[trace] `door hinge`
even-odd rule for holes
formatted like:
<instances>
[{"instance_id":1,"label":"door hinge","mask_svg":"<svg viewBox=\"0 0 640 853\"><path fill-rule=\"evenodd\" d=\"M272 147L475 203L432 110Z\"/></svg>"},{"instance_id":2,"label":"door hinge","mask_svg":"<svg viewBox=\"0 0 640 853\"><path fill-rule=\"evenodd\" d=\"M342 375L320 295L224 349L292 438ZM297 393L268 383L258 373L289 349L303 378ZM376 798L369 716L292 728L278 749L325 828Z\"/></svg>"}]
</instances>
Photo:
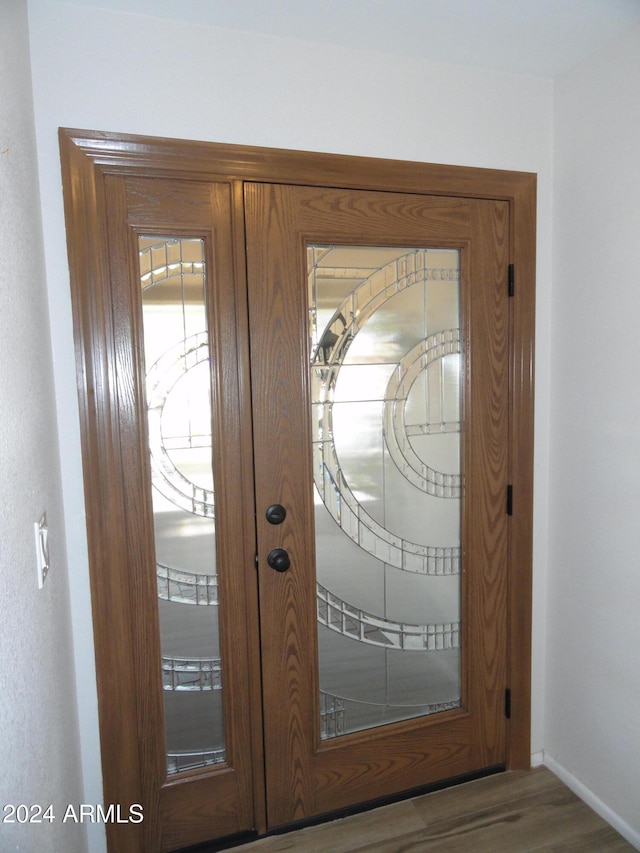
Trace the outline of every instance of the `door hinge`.
<instances>
[{"instance_id":1,"label":"door hinge","mask_svg":"<svg viewBox=\"0 0 640 853\"><path fill-rule=\"evenodd\" d=\"M514 264L512 263L508 265L508 293L509 297L513 297L515 290L515 285Z\"/></svg>"},{"instance_id":2,"label":"door hinge","mask_svg":"<svg viewBox=\"0 0 640 853\"><path fill-rule=\"evenodd\" d=\"M508 687L505 691L505 715L506 719L511 719L511 691Z\"/></svg>"},{"instance_id":3,"label":"door hinge","mask_svg":"<svg viewBox=\"0 0 640 853\"><path fill-rule=\"evenodd\" d=\"M254 561L255 569L258 570L259 566L259 558L257 552L254 556Z\"/></svg>"},{"instance_id":4,"label":"door hinge","mask_svg":"<svg viewBox=\"0 0 640 853\"><path fill-rule=\"evenodd\" d=\"M513 514L513 487L510 483L508 486L507 484L506 505L506 511L507 515L512 516Z\"/></svg>"}]
</instances>

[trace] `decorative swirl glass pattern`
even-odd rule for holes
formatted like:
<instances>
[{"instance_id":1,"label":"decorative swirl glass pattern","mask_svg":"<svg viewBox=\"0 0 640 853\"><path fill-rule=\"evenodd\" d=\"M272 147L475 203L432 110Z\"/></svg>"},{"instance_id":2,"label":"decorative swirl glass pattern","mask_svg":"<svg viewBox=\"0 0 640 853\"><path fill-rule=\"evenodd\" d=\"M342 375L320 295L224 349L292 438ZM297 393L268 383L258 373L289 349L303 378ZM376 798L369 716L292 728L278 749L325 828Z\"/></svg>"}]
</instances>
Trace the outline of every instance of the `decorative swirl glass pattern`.
<instances>
[{"instance_id":1,"label":"decorative swirl glass pattern","mask_svg":"<svg viewBox=\"0 0 640 853\"><path fill-rule=\"evenodd\" d=\"M217 575L208 575L177 569L157 563L158 597L164 600L186 604L207 605L218 605L218 582Z\"/></svg>"},{"instance_id":2,"label":"decorative swirl glass pattern","mask_svg":"<svg viewBox=\"0 0 640 853\"><path fill-rule=\"evenodd\" d=\"M337 736L346 733L345 724L345 700L341 697L335 696L322 691L320 693L320 717L321 739L325 739Z\"/></svg>"},{"instance_id":3,"label":"decorative swirl glass pattern","mask_svg":"<svg viewBox=\"0 0 640 853\"><path fill-rule=\"evenodd\" d=\"M395 260L365 277L341 303L322 332L318 334L317 311L312 311L312 380L314 411L317 424L314 434L314 482L329 512L345 533L371 555L403 570L427 574L450 574L460 572L460 548L419 544L392 532L370 515L354 495L341 468L334 443L333 406L338 377L357 334L386 302L406 290L433 281L459 281L459 270L450 268L429 268L426 251L414 251ZM434 361L459 353L459 330L440 331L429 341L420 340L413 350L402 358L391 377L385 396L385 435L395 462L406 477L428 493L443 497L460 497L460 476L437 472L420 461L412 448L404 417L405 405L409 390L418 374L428 369ZM427 419L420 427L422 433L459 431L459 415L455 422L440 420L437 424ZM317 268L317 249L313 256L311 276Z\"/></svg>"},{"instance_id":4,"label":"decorative swirl glass pattern","mask_svg":"<svg viewBox=\"0 0 640 853\"><path fill-rule=\"evenodd\" d=\"M365 612L348 604L318 584L318 620L320 624L344 636L373 645L404 650L435 651L454 648L459 648L460 626L459 622L423 625L412 625L392 622Z\"/></svg>"},{"instance_id":5,"label":"decorative swirl glass pattern","mask_svg":"<svg viewBox=\"0 0 640 853\"><path fill-rule=\"evenodd\" d=\"M317 584L317 603L318 621L333 631L372 645L402 649L425 649L433 651L442 648L454 648L459 646L459 624L425 625L411 625L394 622L365 612L340 599L321 585ZM158 594L161 599L185 604L208 605L217 605L218 580L216 575L200 575L158 565Z\"/></svg>"},{"instance_id":6,"label":"decorative swirl glass pattern","mask_svg":"<svg viewBox=\"0 0 640 853\"><path fill-rule=\"evenodd\" d=\"M352 702L346 698L326 693L321 691L320 696L320 736L322 741L348 733L348 729L345 722L348 715L349 708ZM420 707L421 714L427 715L457 709L461 703L457 700L448 702L432 703Z\"/></svg>"},{"instance_id":7,"label":"decorative swirl glass pattern","mask_svg":"<svg viewBox=\"0 0 640 853\"><path fill-rule=\"evenodd\" d=\"M214 765L224 763L226 759L226 754L224 749L213 749L211 750L189 751L169 751L167 754L167 771L169 775Z\"/></svg>"},{"instance_id":8,"label":"decorative swirl glass pattern","mask_svg":"<svg viewBox=\"0 0 640 853\"><path fill-rule=\"evenodd\" d=\"M460 505L463 483L460 467L461 352L459 326L459 251L311 245L308 249L310 308L313 473L316 490L316 537L320 686L320 736L328 738L385 723L460 708L460 621L459 617Z\"/></svg>"},{"instance_id":9,"label":"decorative swirl glass pattern","mask_svg":"<svg viewBox=\"0 0 640 853\"><path fill-rule=\"evenodd\" d=\"M206 659L179 659L162 656L163 689L173 691L195 691L222 690L222 667L220 658Z\"/></svg>"},{"instance_id":10,"label":"decorative swirl glass pattern","mask_svg":"<svg viewBox=\"0 0 640 853\"><path fill-rule=\"evenodd\" d=\"M194 514L213 517L214 513L213 490L203 488L186 476L178 468L168 452L172 448L196 447L211 448L211 433L207 433L167 436L163 434L163 414L165 405L173 389L189 370L201 364L210 365L208 333L199 332L173 346L156 361L147 372L147 397L152 476L154 486L174 504Z\"/></svg>"},{"instance_id":11,"label":"decorative swirl glass pattern","mask_svg":"<svg viewBox=\"0 0 640 853\"><path fill-rule=\"evenodd\" d=\"M155 532L157 589L162 655L161 669L167 748L167 774L225 762L222 702L222 669L218 631L218 577L216 564L210 387L210 354L205 295L204 240L197 238L139 237L139 256L142 299L150 462Z\"/></svg>"},{"instance_id":12,"label":"decorative swirl glass pattern","mask_svg":"<svg viewBox=\"0 0 640 853\"><path fill-rule=\"evenodd\" d=\"M458 356L460 351L460 337L458 328L439 332L420 342L401 360L391 377L385 394L384 413L384 435L391 457L398 468L410 482L422 491L443 498L459 498L461 494L461 479L459 474L450 474L435 470L420 459L411 444L411 435L430 435L440 433L460 432L460 422L443 420L433 421L429 419L425 423L408 427L405 419L406 403L413 385L423 372L429 370L433 364L447 356ZM441 410L445 408L442 389L436 402Z\"/></svg>"}]
</instances>

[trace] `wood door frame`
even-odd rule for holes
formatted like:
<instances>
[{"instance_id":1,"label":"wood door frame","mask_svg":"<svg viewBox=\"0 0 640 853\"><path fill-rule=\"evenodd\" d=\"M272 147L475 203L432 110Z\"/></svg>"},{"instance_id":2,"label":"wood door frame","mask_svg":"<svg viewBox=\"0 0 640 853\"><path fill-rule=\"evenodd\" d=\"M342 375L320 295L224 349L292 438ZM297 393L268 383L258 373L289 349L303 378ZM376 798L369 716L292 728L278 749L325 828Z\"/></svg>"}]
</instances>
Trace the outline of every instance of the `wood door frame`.
<instances>
[{"instance_id":1,"label":"wood door frame","mask_svg":"<svg viewBox=\"0 0 640 853\"><path fill-rule=\"evenodd\" d=\"M220 181L231 184L237 215L233 227L238 241L234 251L241 309L246 303L244 257L239 248L244 236L241 215L243 182L252 181L504 200L510 205L510 260L515 270L515 294L511 300L510 375L511 379L510 480L513 490L513 512L509 526L507 683L511 692L511 715L507 727L507 768L521 769L530 767L533 498L533 467L536 175L530 173L191 141L61 128L59 134L65 201L82 433L92 598L96 636L105 620L97 613L97 604L107 592L97 571L104 549L118 547L96 512L105 501L104 485L98 486L89 471L97 459L109 465L98 436L112 434L114 427L110 405L110 378L107 366L94 360L101 351L93 327L104 328L108 307L95 301L95 291L108 274L109 266L104 225L104 178L110 174L160 177L167 180ZM122 711L106 696L106 672L123 676L115 667L124 662L123 656L96 640L96 656L102 749L108 751L111 738L124 736L114 723ZM264 830L264 802L261 793L255 793L256 829ZM114 774L104 773L105 802L114 801ZM128 768L133 803L140 784L138 768ZM250 421L249 388L242 388L240 404ZM254 744L261 740L260 725L252 724ZM117 487L112 485L109 499L118 506ZM241 359L246 359L247 341L241 339ZM124 613L131 607L131 601L121 601Z\"/></svg>"}]
</instances>

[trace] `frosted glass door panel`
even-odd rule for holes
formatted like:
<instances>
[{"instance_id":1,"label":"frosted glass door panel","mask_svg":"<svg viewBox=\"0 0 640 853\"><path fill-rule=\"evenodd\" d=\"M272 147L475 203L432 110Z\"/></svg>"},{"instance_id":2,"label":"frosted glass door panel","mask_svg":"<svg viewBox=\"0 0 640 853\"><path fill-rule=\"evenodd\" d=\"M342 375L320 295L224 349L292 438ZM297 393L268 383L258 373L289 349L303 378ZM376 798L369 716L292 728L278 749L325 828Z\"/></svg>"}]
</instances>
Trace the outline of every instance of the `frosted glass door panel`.
<instances>
[{"instance_id":1,"label":"frosted glass door panel","mask_svg":"<svg viewBox=\"0 0 640 853\"><path fill-rule=\"evenodd\" d=\"M205 304L205 268L204 243L202 239L139 237L139 254L143 307L144 346L157 573L168 775L225 761L222 713L222 684L218 624L218 595L212 461L212 424L209 343Z\"/></svg>"},{"instance_id":2,"label":"frosted glass door panel","mask_svg":"<svg viewBox=\"0 0 640 853\"><path fill-rule=\"evenodd\" d=\"M311 355L312 427L316 535L321 737L325 738L460 707L460 610L461 386L459 250L439 249L309 245L308 250Z\"/></svg>"}]
</instances>

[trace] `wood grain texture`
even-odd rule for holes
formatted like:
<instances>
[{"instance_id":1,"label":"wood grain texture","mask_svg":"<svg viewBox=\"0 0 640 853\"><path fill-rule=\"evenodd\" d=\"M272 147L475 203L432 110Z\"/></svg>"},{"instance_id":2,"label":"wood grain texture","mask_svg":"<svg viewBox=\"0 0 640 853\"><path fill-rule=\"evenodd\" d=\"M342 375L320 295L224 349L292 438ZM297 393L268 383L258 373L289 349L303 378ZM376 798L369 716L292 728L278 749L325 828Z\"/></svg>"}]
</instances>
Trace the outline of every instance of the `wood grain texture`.
<instances>
[{"instance_id":1,"label":"wood grain texture","mask_svg":"<svg viewBox=\"0 0 640 853\"><path fill-rule=\"evenodd\" d=\"M120 443L118 401L114 386L115 337L111 304L108 243L106 233L104 176L74 148L63 145L62 154L65 195L80 407L84 481L88 518L87 528L93 613L103 778L105 803L119 803L125 808L141 801L142 771L138 761L135 690L135 672L131 665L131 602L127 590L110 570L112 565L127 564L126 539L120 535L125 526L125 502L122 481L111 473L122 468ZM106 827L110 849L120 849L125 853L143 850L149 836L158 833L157 810L150 806L148 826L129 824L125 829L111 824Z\"/></svg>"},{"instance_id":2,"label":"wood grain texture","mask_svg":"<svg viewBox=\"0 0 640 853\"><path fill-rule=\"evenodd\" d=\"M463 568L466 577L463 626L468 625L468 677L481 679L472 693L473 700L485 707L485 716L476 718L476 767L491 766L505 761L506 721L504 715L504 694L506 690L508 554L508 517L506 513L506 491L509 480L509 299L506 279L509 255L509 217L506 203L483 200L474 202L468 275L463 278L463 301L468 319L467 366L465 399L469 408L464 412L463 443L465 458L465 486L463 522L465 526Z\"/></svg>"},{"instance_id":3,"label":"wood grain texture","mask_svg":"<svg viewBox=\"0 0 640 853\"><path fill-rule=\"evenodd\" d=\"M238 853L328 853L421 853L425 851L456 851L460 853L533 853L538 850L547 853L621 853L635 849L544 767L535 770L508 772L317 826L263 839L233 848Z\"/></svg>"},{"instance_id":4,"label":"wood grain texture","mask_svg":"<svg viewBox=\"0 0 640 853\"><path fill-rule=\"evenodd\" d=\"M169 175L183 175L208 180L213 176L250 181L353 188L475 198L512 199L536 186L536 175L531 173L344 155L162 138L79 129L63 128L60 133L101 168L121 172L129 171Z\"/></svg>"},{"instance_id":5,"label":"wood grain texture","mask_svg":"<svg viewBox=\"0 0 640 853\"><path fill-rule=\"evenodd\" d=\"M148 453L142 452L147 446L141 351L142 324L137 269L133 268L130 235L123 225L127 218L127 196L124 181L107 176L105 180L105 201L110 258L109 298L111 313L113 351L107 356L111 369L110 393L118 416L118 457L115 465L108 473L102 470L100 478L116 480L122 488L123 518L118 520L119 532L112 535L125 543L125 552L117 563L111 560L105 567L114 586L118 584L129 605L127 631L121 635L110 634L109 642L123 648L130 660L126 668L134 674L134 686L128 685L127 702L135 702L135 717L127 723L137 734L137 759L140 775L141 803L149 814L149 824L144 830L145 844L157 846L159 839L159 778L164 771L163 738L140 736L142 732L155 733L163 730L162 692L158 671L160 644L156 595L155 558ZM111 755L117 750L117 741L112 743Z\"/></svg>"},{"instance_id":6,"label":"wood grain texture","mask_svg":"<svg viewBox=\"0 0 640 853\"><path fill-rule=\"evenodd\" d=\"M286 270L279 249L295 224L288 208L252 192L245 192L245 206L254 423L254 442L260 601L262 620L263 699L266 756L276 756L277 767L266 761L266 782L269 822L300 818L313 811L312 782L306 757L308 732L312 721L306 718L310 699L315 694L315 630L315 592L308 579L309 554L313 552L310 472L306 454L309 427L305 392L306 362L300 348L299 320L306 309L303 289L290 284L306 280L302 269ZM293 566L285 573L276 573L265 564L268 553L275 547L287 549ZM288 509L285 521L276 527L265 521L265 509L276 502Z\"/></svg>"}]
</instances>

